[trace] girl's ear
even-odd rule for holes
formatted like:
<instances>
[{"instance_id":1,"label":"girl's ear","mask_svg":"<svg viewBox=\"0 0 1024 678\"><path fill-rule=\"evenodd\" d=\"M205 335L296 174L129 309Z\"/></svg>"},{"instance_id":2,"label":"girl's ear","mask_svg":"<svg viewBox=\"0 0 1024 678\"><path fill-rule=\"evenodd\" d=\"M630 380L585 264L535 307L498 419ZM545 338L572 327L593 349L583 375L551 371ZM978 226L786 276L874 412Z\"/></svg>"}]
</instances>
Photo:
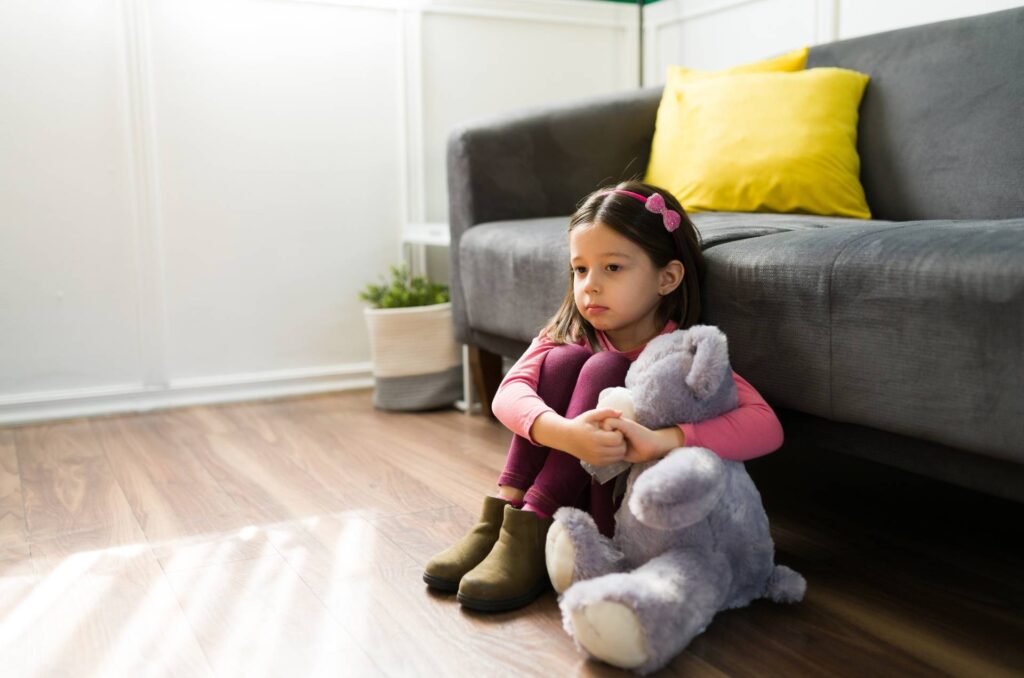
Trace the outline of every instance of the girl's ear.
<instances>
[{"instance_id":1,"label":"girl's ear","mask_svg":"<svg viewBox=\"0 0 1024 678\"><path fill-rule=\"evenodd\" d=\"M659 295L664 296L674 291L681 283L684 278L685 269L682 263L678 260L672 260L664 267L659 271Z\"/></svg>"}]
</instances>

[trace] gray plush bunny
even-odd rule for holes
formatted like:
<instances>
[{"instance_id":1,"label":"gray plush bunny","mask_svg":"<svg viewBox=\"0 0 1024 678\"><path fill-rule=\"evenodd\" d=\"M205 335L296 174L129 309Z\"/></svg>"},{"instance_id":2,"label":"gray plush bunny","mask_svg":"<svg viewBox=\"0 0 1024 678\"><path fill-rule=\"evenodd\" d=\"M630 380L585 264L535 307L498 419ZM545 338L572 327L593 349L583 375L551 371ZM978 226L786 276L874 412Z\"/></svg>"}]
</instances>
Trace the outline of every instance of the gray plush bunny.
<instances>
[{"instance_id":1,"label":"gray plush bunny","mask_svg":"<svg viewBox=\"0 0 1024 678\"><path fill-rule=\"evenodd\" d=\"M807 583L799 573L774 563L774 546L759 493L741 462L726 461L704 447L680 447L659 460L631 466L612 541L599 532L590 514L569 506L557 510L545 545L548 573L558 594L564 627L582 652L619 667L644 675L663 667L704 630L718 611L746 606L758 597L791 603L802 600ZM702 420L733 410L738 405L725 336L716 326L697 325L652 339L628 371L624 385L634 401L636 422L653 429Z\"/></svg>"}]
</instances>

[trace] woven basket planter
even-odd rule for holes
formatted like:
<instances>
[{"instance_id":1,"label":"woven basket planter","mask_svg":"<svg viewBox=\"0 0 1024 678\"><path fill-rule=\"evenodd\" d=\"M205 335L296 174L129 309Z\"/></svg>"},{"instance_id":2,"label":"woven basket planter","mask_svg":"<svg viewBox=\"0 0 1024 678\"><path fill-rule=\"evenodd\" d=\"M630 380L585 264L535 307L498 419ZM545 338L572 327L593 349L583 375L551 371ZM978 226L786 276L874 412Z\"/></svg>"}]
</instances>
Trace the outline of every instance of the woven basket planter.
<instances>
[{"instance_id":1,"label":"woven basket planter","mask_svg":"<svg viewBox=\"0 0 1024 678\"><path fill-rule=\"evenodd\" d=\"M451 303L406 308L364 309L369 332L375 384L373 403L379 409L409 411L431 409L452 405L462 394L462 375L460 350L454 336Z\"/></svg>"}]
</instances>

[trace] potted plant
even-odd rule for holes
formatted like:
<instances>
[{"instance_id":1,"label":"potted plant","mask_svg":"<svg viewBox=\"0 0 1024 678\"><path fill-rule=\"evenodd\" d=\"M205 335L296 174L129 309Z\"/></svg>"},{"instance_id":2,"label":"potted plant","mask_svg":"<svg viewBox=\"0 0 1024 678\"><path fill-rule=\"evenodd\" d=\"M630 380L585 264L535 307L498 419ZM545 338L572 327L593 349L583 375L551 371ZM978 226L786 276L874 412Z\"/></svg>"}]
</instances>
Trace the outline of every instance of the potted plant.
<instances>
[{"instance_id":1,"label":"potted plant","mask_svg":"<svg viewBox=\"0 0 1024 678\"><path fill-rule=\"evenodd\" d=\"M413 277L405 265L390 268L391 279L379 284L368 284L359 294L360 299L371 304L365 310L370 342L375 385L373 401L375 407L390 410L421 410L442 407L453 403L462 395L462 376L460 350L455 340L449 292L446 285L430 282L424 277Z\"/></svg>"}]
</instances>

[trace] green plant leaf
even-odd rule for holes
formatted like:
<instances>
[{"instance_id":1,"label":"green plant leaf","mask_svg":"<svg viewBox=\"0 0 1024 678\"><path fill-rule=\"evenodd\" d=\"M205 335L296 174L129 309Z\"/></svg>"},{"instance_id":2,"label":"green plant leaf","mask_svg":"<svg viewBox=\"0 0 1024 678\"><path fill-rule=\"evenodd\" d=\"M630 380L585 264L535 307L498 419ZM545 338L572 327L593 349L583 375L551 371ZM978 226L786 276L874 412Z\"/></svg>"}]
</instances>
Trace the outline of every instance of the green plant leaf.
<instances>
[{"instance_id":1,"label":"green plant leaf","mask_svg":"<svg viewBox=\"0 0 1024 678\"><path fill-rule=\"evenodd\" d=\"M359 299L368 303L374 308L396 308L421 306L445 303L450 300L448 285L430 282L425 276L412 276L407 266L403 265L389 267L390 280L384 279L381 285L369 283L358 294Z\"/></svg>"}]
</instances>

